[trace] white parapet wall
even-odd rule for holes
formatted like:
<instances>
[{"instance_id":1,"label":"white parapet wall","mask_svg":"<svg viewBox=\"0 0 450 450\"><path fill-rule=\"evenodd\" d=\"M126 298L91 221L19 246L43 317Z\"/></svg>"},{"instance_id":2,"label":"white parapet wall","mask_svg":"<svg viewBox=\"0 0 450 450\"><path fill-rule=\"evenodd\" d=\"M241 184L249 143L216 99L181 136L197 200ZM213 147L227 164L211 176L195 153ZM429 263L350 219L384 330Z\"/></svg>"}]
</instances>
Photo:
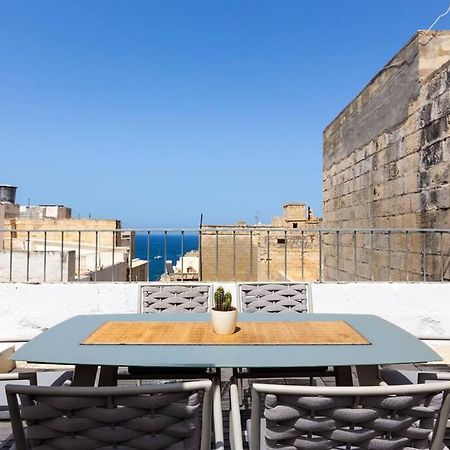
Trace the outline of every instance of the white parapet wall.
<instances>
[{"instance_id":1,"label":"white parapet wall","mask_svg":"<svg viewBox=\"0 0 450 450\"><path fill-rule=\"evenodd\" d=\"M450 283L385 283L381 282L371 283L356 282L358 283L339 283L311 284L311 295L313 312L320 313L340 313L375 314L401 327L417 337L424 338L426 343L437 351L444 359L446 363L450 363Z\"/></svg>"},{"instance_id":2,"label":"white parapet wall","mask_svg":"<svg viewBox=\"0 0 450 450\"><path fill-rule=\"evenodd\" d=\"M450 283L366 283L359 282L355 283L335 283L311 284L311 293L313 312L320 313L340 313L375 314L403 328L413 334L420 337L445 337L450 338Z\"/></svg>"},{"instance_id":3,"label":"white parapet wall","mask_svg":"<svg viewBox=\"0 0 450 450\"><path fill-rule=\"evenodd\" d=\"M375 314L392 322L419 337L434 338L434 342L428 341L446 360L450 361L450 283L359 283L339 283L311 284L310 298L313 312L322 313L352 313ZM79 314L116 313L136 313L139 309L141 286L148 283L120 283L102 282L98 283L74 282L70 283L29 284L25 283L0 283L0 341L30 338L62 321ZM219 284L232 292L234 305L239 297L236 283L212 283L215 289Z\"/></svg>"},{"instance_id":4,"label":"white parapet wall","mask_svg":"<svg viewBox=\"0 0 450 450\"><path fill-rule=\"evenodd\" d=\"M46 329L74 316L82 314L119 313L135 313L138 307L139 291L139 285L132 283L79 283L66 283L30 284L22 283L0 283L0 340L8 340L25 339L33 337Z\"/></svg>"}]
</instances>

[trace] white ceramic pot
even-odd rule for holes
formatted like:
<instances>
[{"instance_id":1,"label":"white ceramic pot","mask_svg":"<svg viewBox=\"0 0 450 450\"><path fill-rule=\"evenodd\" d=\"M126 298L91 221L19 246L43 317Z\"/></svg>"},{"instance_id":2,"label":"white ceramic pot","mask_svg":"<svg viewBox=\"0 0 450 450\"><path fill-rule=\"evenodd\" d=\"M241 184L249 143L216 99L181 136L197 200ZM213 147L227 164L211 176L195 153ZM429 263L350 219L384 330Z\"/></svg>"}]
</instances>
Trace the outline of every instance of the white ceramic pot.
<instances>
[{"instance_id":1,"label":"white ceramic pot","mask_svg":"<svg viewBox=\"0 0 450 450\"><path fill-rule=\"evenodd\" d=\"M237 310L233 306L233 310L229 311L220 311L213 309L211 311L212 320L213 328L215 333L221 335L230 335L234 333L236 328L237 318Z\"/></svg>"}]
</instances>

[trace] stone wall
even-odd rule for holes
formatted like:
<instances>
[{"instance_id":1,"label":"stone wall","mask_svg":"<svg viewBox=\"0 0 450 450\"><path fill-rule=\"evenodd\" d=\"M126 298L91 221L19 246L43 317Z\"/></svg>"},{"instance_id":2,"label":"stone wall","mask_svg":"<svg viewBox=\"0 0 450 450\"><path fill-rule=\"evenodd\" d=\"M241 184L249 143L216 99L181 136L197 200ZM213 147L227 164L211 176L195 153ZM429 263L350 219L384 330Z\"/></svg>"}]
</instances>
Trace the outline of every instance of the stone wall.
<instances>
[{"instance_id":1,"label":"stone wall","mask_svg":"<svg viewBox=\"0 0 450 450\"><path fill-rule=\"evenodd\" d=\"M345 229L362 228L399 229L450 228L449 150L447 141L450 107L450 32L418 32L411 40L377 75L324 131L324 165L323 169L324 227ZM352 233L329 234L324 236L324 275L326 280L352 280L356 279L395 280L450 279L448 268L448 252L450 237L447 233L421 233L412 231L402 232ZM441 247L447 253L441 258Z\"/></svg>"},{"instance_id":2,"label":"stone wall","mask_svg":"<svg viewBox=\"0 0 450 450\"><path fill-rule=\"evenodd\" d=\"M8 203L4 203L0 202L0 250L4 249L4 240L5 234L3 230L5 226L5 221L9 221L10 218L19 215L19 205ZM8 237L10 237L9 235L8 233Z\"/></svg>"},{"instance_id":3,"label":"stone wall","mask_svg":"<svg viewBox=\"0 0 450 450\"><path fill-rule=\"evenodd\" d=\"M231 230L217 229L217 235L214 229L202 229L200 242L201 258L201 281L208 281L222 280L227 281L282 281L286 279L293 281L314 281L319 279L319 261L318 232L311 230L296 230L276 231L269 228L262 230L256 227L251 230L238 230L234 236Z\"/></svg>"},{"instance_id":4,"label":"stone wall","mask_svg":"<svg viewBox=\"0 0 450 450\"><path fill-rule=\"evenodd\" d=\"M81 239L81 244L84 245L96 246L96 234L98 237L98 246L103 247L112 248L113 242L116 246L120 246L120 232L113 234L113 230L120 230L120 221L114 220L90 219L57 219L45 218L41 219L25 218L20 217L5 220L5 229L13 231L13 238L20 240L27 240L27 230L33 230L30 234L30 239L36 241L44 241L44 230L59 230L47 232L47 241L61 242L61 234L60 230L64 230L64 241L78 243L79 236ZM10 233L6 232L4 236L6 241L10 238ZM85 230L80 237L79 230Z\"/></svg>"},{"instance_id":5,"label":"stone wall","mask_svg":"<svg viewBox=\"0 0 450 450\"><path fill-rule=\"evenodd\" d=\"M319 279L319 260L318 233L314 230L305 229L296 231L289 230L281 231L271 231L269 234L265 233L261 233L258 243L258 281L281 281L285 280L296 281L315 281Z\"/></svg>"},{"instance_id":6,"label":"stone wall","mask_svg":"<svg viewBox=\"0 0 450 450\"><path fill-rule=\"evenodd\" d=\"M257 225L251 226L241 222L235 227L231 226L207 225L202 228L200 239L201 267L201 277L202 281L224 280L229 281L314 281L319 279L319 259L318 230L323 219L314 217L310 208L303 203L285 203L283 207L284 215L279 217L272 217L272 225Z\"/></svg>"},{"instance_id":7,"label":"stone wall","mask_svg":"<svg viewBox=\"0 0 450 450\"><path fill-rule=\"evenodd\" d=\"M4 221L5 230L2 235L0 249L9 254L12 248L13 256L14 281L26 281L27 251L30 255L29 262L30 280L37 282L43 282L43 257L45 250L48 254L48 262L54 260L58 262L57 254L74 253L75 264L63 279L73 280L79 269L80 280L115 281L125 281L127 278L130 249L124 245L133 244L130 252L134 252L134 242L129 232L123 232L120 228L120 221L114 220L92 219L59 219L43 218L7 217ZM5 257L0 264L0 281L6 281L10 277L9 257ZM54 270L48 265L46 282L61 281L58 266ZM133 280L146 280L145 268L133 270Z\"/></svg>"},{"instance_id":8,"label":"stone wall","mask_svg":"<svg viewBox=\"0 0 450 450\"><path fill-rule=\"evenodd\" d=\"M257 229L251 230L246 227L242 227L233 234L233 230L224 228L211 226L212 227L203 227L200 234L200 248L201 280L206 281L222 280L227 281L241 280L250 281L257 280L258 248L259 232Z\"/></svg>"},{"instance_id":9,"label":"stone wall","mask_svg":"<svg viewBox=\"0 0 450 450\"><path fill-rule=\"evenodd\" d=\"M36 219L52 218L55 219L71 219L71 208L66 207L61 205L37 205L33 206L25 205L20 205L20 211L19 213L20 217Z\"/></svg>"}]
</instances>

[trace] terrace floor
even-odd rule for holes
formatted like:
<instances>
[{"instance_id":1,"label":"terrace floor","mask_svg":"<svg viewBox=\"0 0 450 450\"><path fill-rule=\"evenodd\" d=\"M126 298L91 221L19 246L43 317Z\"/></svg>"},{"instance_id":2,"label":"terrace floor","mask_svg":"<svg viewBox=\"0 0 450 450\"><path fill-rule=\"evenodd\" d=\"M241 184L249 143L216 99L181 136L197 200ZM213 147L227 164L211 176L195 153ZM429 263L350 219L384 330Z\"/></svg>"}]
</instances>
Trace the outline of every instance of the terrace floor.
<instances>
[{"instance_id":1,"label":"terrace floor","mask_svg":"<svg viewBox=\"0 0 450 450\"><path fill-rule=\"evenodd\" d=\"M229 399L228 393L229 381L232 371L227 369L222 371L222 398L225 442L225 448L229 450L228 433ZM404 364L402 365L397 365L383 366L386 367L407 370L434 371L450 372L450 365L442 364ZM0 420L0 449L9 449L13 444L11 425L9 421ZM317 385L325 385L330 386L334 385L334 378L330 377L324 377L320 378L316 378ZM289 378L291 379L277 379L276 381L281 383L298 384L305 384L305 378L297 379ZM23 366L16 370L24 371L37 370L46 370L35 366ZM244 407L241 412L243 424L250 416L250 411ZM449 447L450 441L450 434L446 440L447 447ZM356 374L354 372L354 384L357 384ZM244 383L244 389L248 387L248 383ZM66 371L69 368L65 367Z\"/></svg>"}]
</instances>

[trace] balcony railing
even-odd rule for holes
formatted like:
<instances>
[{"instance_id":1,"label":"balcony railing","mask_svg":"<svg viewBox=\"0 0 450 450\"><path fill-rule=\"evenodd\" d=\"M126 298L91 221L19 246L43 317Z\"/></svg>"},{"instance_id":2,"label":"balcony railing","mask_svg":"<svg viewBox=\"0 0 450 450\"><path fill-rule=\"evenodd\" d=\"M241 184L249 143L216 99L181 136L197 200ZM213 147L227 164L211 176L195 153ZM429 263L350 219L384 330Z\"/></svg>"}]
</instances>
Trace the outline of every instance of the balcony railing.
<instances>
[{"instance_id":1,"label":"balcony railing","mask_svg":"<svg viewBox=\"0 0 450 450\"><path fill-rule=\"evenodd\" d=\"M134 281L157 281L162 277L164 281L321 281L450 281L450 229L313 229L279 228L264 226L204 226L200 228L85 230L61 229L6 229L0 230L0 282Z\"/></svg>"}]
</instances>

